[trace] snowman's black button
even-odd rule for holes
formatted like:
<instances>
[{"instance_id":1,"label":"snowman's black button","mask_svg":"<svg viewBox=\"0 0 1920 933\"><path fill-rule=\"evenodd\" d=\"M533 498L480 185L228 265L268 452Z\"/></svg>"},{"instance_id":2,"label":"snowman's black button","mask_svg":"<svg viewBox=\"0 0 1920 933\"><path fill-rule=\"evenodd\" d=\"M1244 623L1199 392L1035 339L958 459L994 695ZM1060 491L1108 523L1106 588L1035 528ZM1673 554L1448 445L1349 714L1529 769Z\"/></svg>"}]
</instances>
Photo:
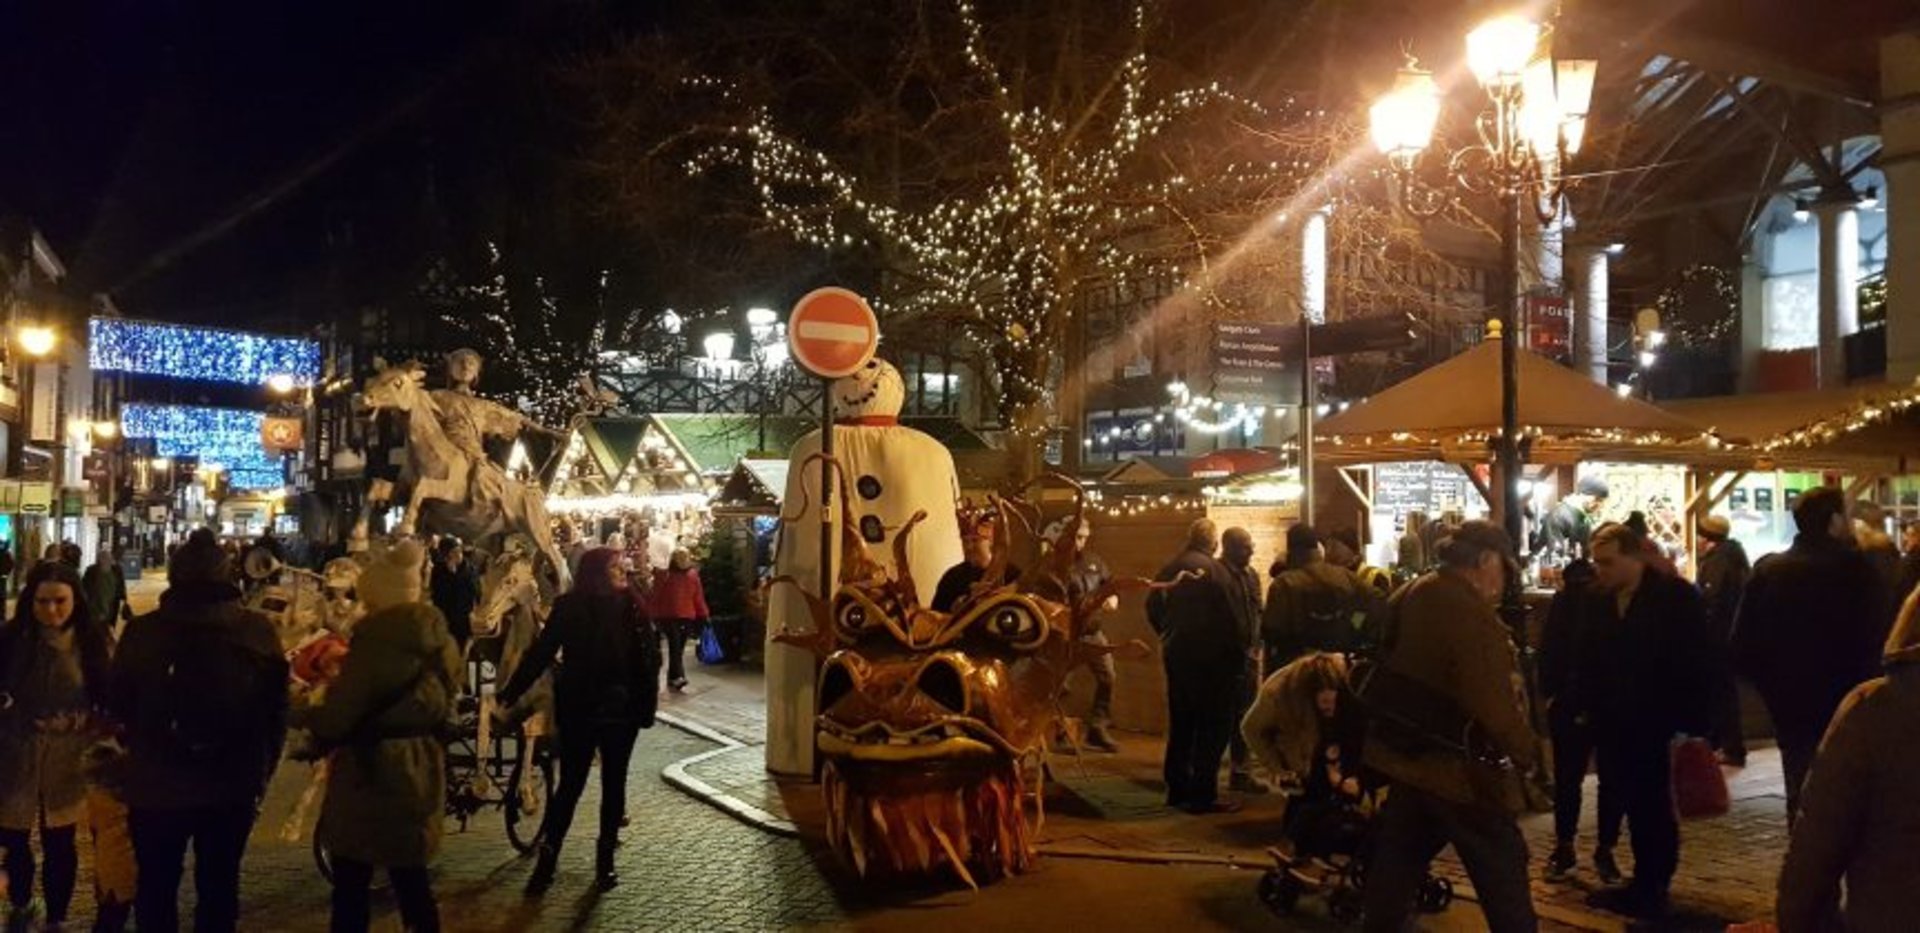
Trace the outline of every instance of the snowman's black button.
<instances>
[{"instance_id":1,"label":"snowman's black button","mask_svg":"<svg viewBox=\"0 0 1920 933\"><path fill-rule=\"evenodd\" d=\"M882 494L883 488L879 480L871 475L862 475L856 481L856 488L859 494L863 499L871 501L876 499Z\"/></svg>"},{"instance_id":2,"label":"snowman's black button","mask_svg":"<svg viewBox=\"0 0 1920 933\"><path fill-rule=\"evenodd\" d=\"M859 527L862 537L869 543L882 543L885 539L885 525L877 516L868 515L862 517L859 522Z\"/></svg>"}]
</instances>

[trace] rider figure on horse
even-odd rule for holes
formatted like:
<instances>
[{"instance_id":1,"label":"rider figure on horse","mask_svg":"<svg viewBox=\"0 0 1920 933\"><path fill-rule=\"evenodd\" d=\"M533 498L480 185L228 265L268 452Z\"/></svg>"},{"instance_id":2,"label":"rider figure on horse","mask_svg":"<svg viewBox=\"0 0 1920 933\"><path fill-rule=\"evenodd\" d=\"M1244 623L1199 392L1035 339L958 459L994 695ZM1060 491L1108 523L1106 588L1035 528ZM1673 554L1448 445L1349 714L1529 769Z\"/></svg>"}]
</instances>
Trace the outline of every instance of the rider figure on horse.
<instances>
[{"instance_id":1,"label":"rider figure on horse","mask_svg":"<svg viewBox=\"0 0 1920 933\"><path fill-rule=\"evenodd\" d=\"M484 450L487 439L517 439L528 430L551 435L556 433L506 406L477 396L472 389L480 375L483 359L477 351L464 348L448 354L445 364L449 387L431 393L440 410L441 426L448 439L473 463L470 475L471 502L506 501L506 471Z\"/></svg>"}]
</instances>

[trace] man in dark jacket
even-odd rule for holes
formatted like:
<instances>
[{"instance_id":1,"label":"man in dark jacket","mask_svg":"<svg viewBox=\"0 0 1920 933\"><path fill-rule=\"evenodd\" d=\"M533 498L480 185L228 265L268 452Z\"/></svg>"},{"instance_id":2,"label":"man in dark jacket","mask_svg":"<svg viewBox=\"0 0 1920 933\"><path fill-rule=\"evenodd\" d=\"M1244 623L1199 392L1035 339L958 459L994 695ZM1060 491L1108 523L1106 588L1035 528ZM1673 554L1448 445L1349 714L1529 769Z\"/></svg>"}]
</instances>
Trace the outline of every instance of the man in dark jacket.
<instances>
[{"instance_id":1,"label":"man in dark jacket","mask_svg":"<svg viewBox=\"0 0 1920 933\"><path fill-rule=\"evenodd\" d=\"M1774 725L1786 779L1789 820L1797 814L1800 789L1819 742L1839 702L1857 685L1878 675L1880 650L1890 625L1889 601L1879 574L1852 545L1845 499L1840 489L1825 486L1803 494L1793 510L1798 534L1789 550L1763 558L1755 568L1738 612L1732 649L1736 672L1748 678L1760 692Z\"/></svg>"},{"instance_id":2,"label":"man in dark jacket","mask_svg":"<svg viewBox=\"0 0 1920 933\"><path fill-rule=\"evenodd\" d=\"M1539 664L1541 696L1546 700L1554 769L1554 808L1556 845L1547 862L1545 875L1548 880L1562 880L1576 865L1575 845L1584 799L1584 781L1594 757L1594 738L1591 717L1592 689L1585 679L1591 672L1584 663L1590 652L1599 605L1594 596L1596 574L1591 562L1582 557L1565 566L1561 591L1555 595L1542 631ZM1597 804L1597 840L1593 860L1594 871L1604 883L1616 883L1622 878L1613 854L1620 837L1624 814L1617 786L1602 783L1599 788Z\"/></svg>"},{"instance_id":3,"label":"man in dark jacket","mask_svg":"<svg viewBox=\"0 0 1920 933\"><path fill-rule=\"evenodd\" d=\"M1588 556L1593 518L1609 498L1610 490L1604 481L1594 476L1580 478L1576 484L1574 492L1562 498L1543 520L1540 533L1542 550L1557 551L1573 557Z\"/></svg>"},{"instance_id":4,"label":"man in dark jacket","mask_svg":"<svg viewBox=\"0 0 1920 933\"><path fill-rule=\"evenodd\" d=\"M1353 571L1326 560L1317 534L1312 527L1300 523L1288 529L1284 568L1275 568L1261 621L1261 635L1265 645L1268 670L1275 670L1311 652L1355 653L1371 647L1373 638L1372 621L1377 615L1378 592L1363 584Z\"/></svg>"},{"instance_id":5,"label":"man in dark jacket","mask_svg":"<svg viewBox=\"0 0 1920 933\"><path fill-rule=\"evenodd\" d=\"M1589 650L1580 661L1603 786L1611 785L1625 806L1636 870L1630 886L1597 894L1595 904L1647 920L1665 915L1670 881L1678 865L1680 837L1672 796L1669 742L1675 734L1704 735L1709 731L1714 668L1713 652L1701 596L1691 583L1653 568L1641 535L1624 525L1606 525L1591 539L1599 605L1592 609Z\"/></svg>"},{"instance_id":6,"label":"man in dark jacket","mask_svg":"<svg viewBox=\"0 0 1920 933\"><path fill-rule=\"evenodd\" d=\"M445 617L450 631L463 652L472 637L471 615L480 597L478 579L472 568L466 563L464 551L459 540L450 536L441 539L430 575L431 602Z\"/></svg>"},{"instance_id":7,"label":"man in dark jacket","mask_svg":"<svg viewBox=\"0 0 1920 933\"><path fill-rule=\"evenodd\" d=\"M1242 674L1251 633L1242 629L1231 599L1228 573L1213 556L1218 546L1218 532L1211 520L1199 519L1191 525L1186 548L1160 571L1155 581L1174 585L1151 593L1147 601L1148 620L1161 639L1168 686L1169 722L1164 774L1168 790L1168 804L1195 814L1236 811L1239 805L1218 798L1218 772L1234 726L1233 713L1238 681Z\"/></svg>"},{"instance_id":8,"label":"man in dark jacket","mask_svg":"<svg viewBox=\"0 0 1920 933\"><path fill-rule=\"evenodd\" d=\"M1739 690L1732 668L1730 653L1734 624L1751 570L1747 554L1740 542L1732 538L1730 522L1725 517L1709 515L1701 519L1696 527L1702 550L1696 578L1704 603L1714 654L1713 740L1724 761L1736 767L1744 767L1746 754L1742 730Z\"/></svg>"},{"instance_id":9,"label":"man in dark jacket","mask_svg":"<svg viewBox=\"0 0 1920 933\"><path fill-rule=\"evenodd\" d=\"M1250 567L1255 545L1252 535L1245 528L1234 527L1226 530L1221 537L1221 559L1237 629L1251 634L1258 631L1261 612L1259 575ZM1270 789L1253 774L1251 752L1240 729L1231 729L1229 750L1230 770L1229 789L1237 793L1264 794ZM1260 662L1257 637L1248 642L1242 672L1236 687L1233 722L1239 722L1253 705L1260 682Z\"/></svg>"},{"instance_id":10,"label":"man in dark jacket","mask_svg":"<svg viewBox=\"0 0 1920 933\"><path fill-rule=\"evenodd\" d=\"M232 931L238 923L240 865L259 804L282 750L288 709L287 666L272 624L264 615L242 608L227 556L209 530L197 530L174 556L158 611L131 621L116 655L109 690L109 712L125 727L128 750L125 785L138 873L135 914L141 930L171 931L178 928L178 889L189 844L195 853L196 931Z\"/></svg>"},{"instance_id":11,"label":"man in dark jacket","mask_svg":"<svg viewBox=\"0 0 1920 933\"><path fill-rule=\"evenodd\" d=\"M951 612L962 600L970 595L974 586L984 580L993 560L996 529L993 515L989 513L963 513L960 519L963 560L945 571L937 583L930 608L939 612ZM1006 569L1006 582L1019 579L1020 568L1009 565Z\"/></svg>"},{"instance_id":12,"label":"man in dark jacket","mask_svg":"<svg viewBox=\"0 0 1920 933\"><path fill-rule=\"evenodd\" d=\"M1421 883L1434 857L1451 843L1473 878L1487 927L1495 933L1514 933L1538 928L1529 888L1527 847L1516 821L1527 800L1520 775L1534 766L1540 751L1525 712L1517 655L1509 631L1493 611L1515 566L1512 541L1497 525L1476 519L1453 529L1434 554L1441 567L1396 593L1380 675L1419 686L1402 694L1431 694L1471 724L1486 752L1512 763L1504 768L1408 733L1370 732L1363 753L1365 763L1394 785L1374 823L1364 898L1365 930L1396 933L1406 927Z\"/></svg>"},{"instance_id":13,"label":"man in dark jacket","mask_svg":"<svg viewBox=\"0 0 1920 933\"><path fill-rule=\"evenodd\" d=\"M110 549L103 547L97 549L96 562L82 574L82 585L88 605L96 620L109 632L113 632L123 619L130 620L132 615L128 603L126 582L119 566L124 550L116 546Z\"/></svg>"}]
</instances>

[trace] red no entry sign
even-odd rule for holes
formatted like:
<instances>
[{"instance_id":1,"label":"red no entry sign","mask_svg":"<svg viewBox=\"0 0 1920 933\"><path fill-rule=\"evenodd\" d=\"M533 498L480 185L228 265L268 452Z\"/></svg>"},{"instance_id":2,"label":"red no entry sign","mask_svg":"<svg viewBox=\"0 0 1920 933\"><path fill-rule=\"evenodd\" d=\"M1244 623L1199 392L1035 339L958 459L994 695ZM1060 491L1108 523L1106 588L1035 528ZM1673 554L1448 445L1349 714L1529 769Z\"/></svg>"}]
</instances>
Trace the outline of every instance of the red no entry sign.
<instances>
[{"instance_id":1,"label":"red no entry sign","mask_svg":"<svg viewBox=\"0 0 1920 933\"><path fill-rule=\"evenodd\" d=\"M788 319L788 340L793 359L806 370L820 377L832 379L848 375L864 366L874 355L879 335L877 318L865 300L854 292L839 287L824 287L810 292L796 303Z\"/></svg>"}]
</instances>

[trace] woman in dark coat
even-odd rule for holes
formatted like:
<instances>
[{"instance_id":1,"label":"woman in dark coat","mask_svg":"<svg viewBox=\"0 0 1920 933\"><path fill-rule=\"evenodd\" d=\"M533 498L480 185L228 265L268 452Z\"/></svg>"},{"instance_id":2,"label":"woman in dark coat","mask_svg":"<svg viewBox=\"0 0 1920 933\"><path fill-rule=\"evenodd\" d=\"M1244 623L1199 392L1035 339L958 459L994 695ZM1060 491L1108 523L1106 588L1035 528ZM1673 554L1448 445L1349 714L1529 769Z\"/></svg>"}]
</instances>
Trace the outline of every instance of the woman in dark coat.
<instances>
[{"instance_id":1,"label":"woman in dark coat","mask_svg":"<svg viewBox=\"0 0 1920 933\"><path fill-rule=\"evenodd\" d=\"M42 563L29 574L12 619L0 627L0 843L13 918L23 920L30 906L35 863L29 839L38 828L45 865L43 880L47 923L64 924L77 878L76 830L86 815L84 756L96 737L98 721L95 711L105 703L111 639L86 606L78 574L64 563Z\"/></svg>"},{"instance_id":2,"label":"woman in dark coat","mask_svg":"<svg viewBox=\"0 0 1920 933\"><path fill-rule=\"evenodd\" d=\"M560 778L544 822L536 867L526 887L530 897L544 893L552 885L558 857L596 753L601 757L602 779L599 835L596 851L596 884L603 890L618 884L612 859L624 811L626 772L639 729L652 725L658 700L661 659L658 637L638 593L629 586L618 550L600 547L583 555L574 589L558 598L545 628L514 671L499 700L509 710L558 659L554 687Z\"/></svg>"}]
</instances>

